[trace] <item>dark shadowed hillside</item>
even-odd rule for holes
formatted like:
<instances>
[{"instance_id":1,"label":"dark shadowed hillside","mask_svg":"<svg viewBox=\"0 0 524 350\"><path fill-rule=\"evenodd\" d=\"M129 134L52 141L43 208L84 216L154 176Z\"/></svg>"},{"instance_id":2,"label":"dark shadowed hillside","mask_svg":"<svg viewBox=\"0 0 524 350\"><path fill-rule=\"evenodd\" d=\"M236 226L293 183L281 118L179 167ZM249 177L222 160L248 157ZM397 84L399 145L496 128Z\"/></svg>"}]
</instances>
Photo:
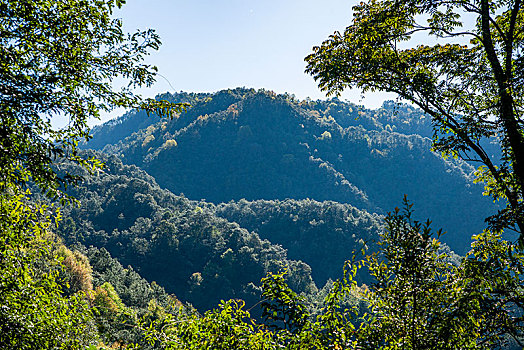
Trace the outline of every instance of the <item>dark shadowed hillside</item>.
<instances>
[{"instance_id":1,"label":"dark shadowed hillside","mask_svg":"<svg viewBox=\"0 0 524 350\"><path fill-rule=\"evenodd\" d=\"M71 169L84 176L85 182L69 192L80 200L80 205L63 208L65 220L58 230L67 244L79 243L105 249L125 266L130 265L149 281L155 281L182 300L190 302L200 310L211 309L222 299L241 298L252 305L258 301L259 291L256 287L268 271L279 271L284 265L289 267L289 281L296 290L309 293L317 290L311 276L311 269L306 263L287 259L286 251L280 246L259 238L258 234L248 231L237 224L218 217L209 209L160 188L151 177L136 167L123 165L117 158L98 155L106 164L106 168L96 175L89 175L80 168Z\"/></svg>"},{"instance_id":2,"label":"dark shadowed hillside","mask_svg":"<svg viewBox=\"0 0 524 350\"><path fill-rule=\"evenodd\" d=\"M429 121L414 108L389 102L376 112L334 99L327 101L297 101L290 95L276 95L272 92L237 89L210 94L175 94L171 98L176 101L190 101L194 107L173 120L162 120L155 123L140 112L133 112L106 126L98 127L94 134L93 145L99 147L106 143L104 150L121 158L125 163L134 164L142 168L155 178L161 186L192 199L204 199L216 203L245 198L249 200L298 199L331 200L383 214L399 204L404 194L416 205L418 219L432 218L435 226L443 227L448 232L443 239L461 253L469 246L469 237L484 228L483 219L496 210L490 200L482 196L482 186L472 184L472 167L463 162L443 159L430 150L431 142L427 137L432 133ZM133 128L148 122L147 127L130 134ZM131 134L123 139L119 135Z\"/></svg>"},{"instance_id":3,"label":"dark shadowed hillside","mask_svg":"<svg viewBox=\"0 0 524 350\"><path fill-rule=\"evenodd\" d=\"M266 239L287 249L289 258L304 261L312 268L312 275L317 285L323 286L329 278L334 279L339 277L344 261L350 259L353 253L362 258L362 249L366 248L370 251L375 251L377 247L378 233L382 231L384 218L376 214L370 214L349 205L330 201L319 202L312 200L294 200L288 199L283 201L275 200L261 200L249 202L245 200L214 205L208 204L214 211L216 215L238 223L242 227L259 234L261 238ZM366 276L358 275L359 282L369 282Z\"/></svg>"}]
</instances>

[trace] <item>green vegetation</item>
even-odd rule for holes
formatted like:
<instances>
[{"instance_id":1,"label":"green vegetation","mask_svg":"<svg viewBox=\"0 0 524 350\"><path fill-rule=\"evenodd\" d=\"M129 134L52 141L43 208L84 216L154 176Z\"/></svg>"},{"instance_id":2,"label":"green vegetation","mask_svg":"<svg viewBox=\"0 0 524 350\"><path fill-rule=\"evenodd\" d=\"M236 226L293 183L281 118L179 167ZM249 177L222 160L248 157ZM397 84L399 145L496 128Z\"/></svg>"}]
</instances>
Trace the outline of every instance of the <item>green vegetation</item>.
<instances>
[{"instance_id":1,"label":"green vegetation","mask_svg":"<svg viewBox=\"0 0 524 350\"><path fill-rule=\"evenodd\" d=\"M0 2L0 79L1 83L0 106L0 325L0 347L7 349L45 349L84 348L98 343L102 335L95 327L97 309L93 303L91 271L87 259L77 252L70 251L55 240L52 230L60 220L60 212L35 200L26 188L29 183L34 183L48 196L64 199L62 189L80 179L55 167L56 159L67 159L90 169L100 165L96 160L79 158L77 152L78 139L89 139L87 120L115 107L138 107L169 117L186 106L165 101L144 100L132 93L131 87L151 84L154 80L155 68L142 64L143 57L152 49L157 49L160 43L154 31L138 32L129 36L123 32L121 21L110 19L114 9L120 7L125 1L50 1L44 0L10 1ZM112 91L112 83L117 77L130 84L119 92ZM66 120L63 126L53 126L56 119Z\"/></svg>"},{"instance_id":2,"label":"green vegetation","mask_svg":"<svg viewBox=\"0 0 524 350\"><path fill-rule=\"evenodd\" d=\"M444 2L372 0L356 5L353 23L343 34L336 33L307 57L308 70L330 94L347 87L393 91L421 108L425 114L409 106L387 103L375 112L338 101L297 101L293 96L243 89L230 90L212 94L169 94L145 102L129 88L152 83L155 69L141 63L145 55L160 44L152 30L126 36L111 15L124 1L27 1L1 2L0 59L1 64L0 129L0 348L11 349L386 349L510 349L524 347L524 210L524 135L522 131L521 86L522 15L521 2ZM423 209L416 216L438 217L437 223L449 223L451 240L473 233L470 249L461 259L440 241L442 232L416 220L412 205L405 196L402 208L380 217L392 204L403 191ZM78 141L90 139L87 119L117 106L142 108L95 130L94 145L109 154L78 150ZM497 214L489 216L485 230L475 224L498 208L479 202L480 191L473 181L484 182L484 192L501 205ZM443 44L402 49L413 34L424 31ZM116 93L110 87L117 77L128 79L129 86ZM56 129L50 121L57 116L70 118L66 127ZM444 159L429 151L431 133L435 150L460 159ZM503 239L504 230L518 232L516 243ZM200 200L190 200L161 188L156 181L168 188ZM477 17L470 28L460 21L464 15ZM452 42L463 35L472 39L468 45ZM463 238L455 246L464 251L470 242ZM57 199L76 198L79 202L50 200L41 194ZM144 119L142 113L172 117ZM481 162L475 174L469 162ZM344 269L337 279L335 264ZM316 201L330 199L349 204Z\"/></svg>"},{"instance_id":3,"label":"green vegetation","mask_svg":"<svg viewBox=\"0 0 524 350\"><path fill-rule=\"evenodd\" d=\"M68 245L82 244L106 249L124 265L130 265L150 281L155 281L182 300L190 303L202 311L213 308L222 299L243 298L251 307L258 302L260 294L258 286L260 279L269 272L277 272L282 264L290 267L288 281L296 291L311 293L317 289L311 277L311 268L302 261L289 261L284 249L233 223L216 216L214 212L202 204L190 201L160 188L152 177L136 167L123 165L119 159L98 154L93 156L105 162L105 167L95 175L90 175L84 170L72 164L61 164L68 172L83 175L85 182L70 189L69 194L78 199L82 205L65 207L61 210L66 218L57 231Z\"/></svg>"},{"instance_id":4,"label":"green vegetation","mask_svg":"<svg viewBox=\"0 0 524 350\"><path fill-rule=\"evenodd\" d=\"M87 300L80 294L68 296L62 294L62 285L57 277L60 269L60 261L57 257L52 246L50 229L54 221L47 207L28 202L28 194L20 191L15 187L9 187L0 196L0 304L0 343L3 349L52 349L61 347L78 348L88 344L97 336L92 330L92 322Z\"/></svg>"},{"instance_id":5,"label":"green vegetation","mask_svg":"<svg viewBox=\"0 0 524 350\"><path fill-rule=\"evenodd\" d=\"M522 285L520 272L524 266L524 255L513 245L488 231L476 236L472 251L457 265L451 263L449 256L440 250L440 243L427 223L423 224L413 219L411 204L405 200L403 210L397 209L385 219L386 229L382 235L380 254L373 254L364 259L345 265L344 277L334 282L325 297L320 311L315 317L309 313L304 299L289 288L284 279L285 272L267 275L263 280L263 324L256 323L245 309L243 302L235 301L222 302L218 309L207 312L201 317L196 316L177 318L169 316L152 324L145 330L146 336L163 349L226 349L232 346L238 349L440 349L516 349L522 347ZM358 288L353 278L358 269L367 269L376 282L368 288ZM367 312L361 313L354 307L346 307L342 301L352 294L367 301Z\"/></svg>"},{"instance_id":6,"label":"green vegetation","mask_svg":"<svg viewBox=\"0 0 524 350\"><path fill-rule=\"evenodd\" d=\"M430 151L431 141L414 131L428 135L431 129L430 118L422 119L420 111L408 106L386 103L381 110L371 111L335 99L328 101L297 101L286 95L279 95L266 91L236 89L212 94L185 94L163 95L173 101L190 101L192 108L171 121L160 121L150 124L145 113L133 112L95 130L93 140L100 149L105 142L104 152L119 156L124 163L136 165L151 174L160 185L176 194L182 193L188 198L216 203L242 200L309 199L320 201L330 200L349 204L360 209L384 215L407 194L417 205L417 216L431 218L438 225L446 228L447 233L442 239L461 255L469 249L471 232L479 232L485 227L484 219L501 207L482 195L483 187L479 184L472 184L474 168L463 161L450 159L446 160ZM176 147L166 147L167 140L176 140ZM144 128L132 133L131 128L144 124ZM321 136L330 133L330 138ZM129 133L125 139L119 137Z\"/></svg>"},{"instance_id":7,"label":"green vegetation","mask_svg":"<svg viewBox=\"0 0 524 350\"><path fill-rule=\"evenodd\" d=\"M305 59L308 64L306 69L319 83L320 88L333 95L348 87L358 87L366 91L378 90L391 91L418 107L431 118L434 126L433 147L445 155L470 160L478 164L477 179L485 183L486 193L496 200L501 199L507 207L489 218L490 228L496 231L507 228L516 230L520 235L520 243L524 248L524 221L522 206L524 195L524 144L522 110L522 57L521 46L522 10L520 1L499 2L486 0L453 2L441 1L395 1L385 0L363 2L356 6L353 22L343 33L334 34ZM415 33L423 33L436 41L435 45L413 45L410 41ZM501 150L497 154L491 154L484 144L497 138Z\"/></svg>"},{"instance_id":8,"label":"green vegetation","mask_svg":"<svg viewBox=\"0 0 524 350\"><path fill-rule=\"evenodd\" d=\"M358 255L362 249L376 250L379 238L378 233L383 230L383 217L376 214L370 214L349 205L329 201L321 202L310 200L294 200L288 199L284 201L269 201L261 200L249 202L244 200L220 204L215 206L208 204L213 210L215 214L236 223L250 231L258 233L260 237L285 248L290 258L303 261L311 267L313 279L318 286L322 286L330 279L336 279L340 274L341 268L354 251ZM367 274L359 274L357 280L361 282L370 282Z\"/></svg>"}]
</instances>

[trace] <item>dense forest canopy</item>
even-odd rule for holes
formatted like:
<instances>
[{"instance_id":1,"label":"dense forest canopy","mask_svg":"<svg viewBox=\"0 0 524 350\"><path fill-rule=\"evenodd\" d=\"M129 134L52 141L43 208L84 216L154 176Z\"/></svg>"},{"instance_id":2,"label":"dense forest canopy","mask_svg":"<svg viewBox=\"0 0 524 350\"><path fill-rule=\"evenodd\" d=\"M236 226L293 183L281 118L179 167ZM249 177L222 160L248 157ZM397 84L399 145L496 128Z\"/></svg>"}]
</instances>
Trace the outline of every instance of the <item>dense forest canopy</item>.
<instances>
[{"instance_id":1,"label":"dense forest canopy","mask_svg":"<svg viewBox=\"0 0 524 350\"><path fill-rule=\"evenodd\" d=\"M521 236L520 242L524 247L524 222L522 205L524 198L524 149L522 97L523 82L522 49L522 3L518 1L396 1L387 0L363 2L356 6L353 22L343 33L337 32L319 46L306 59L308 64L306 69L318 82L321 89L331 94L336 94L345 88L359 87L365 91L378 90L391 91L420 108L432 119L435 131L433 139L433 148L446 154L475 162L479 166L477 177L486 184L486 190L493 198L506 200L507 207L489 218L490 228L495 230L506 229L516 230ZM500 149L497 160L484 146L486 141L494 138L499 139ZM423 33L436 41L435 45L423 45L412 41L414 33Z\"/></svg>"},{"instance_id":2,"label":"dense forest canopy","mask_svg":"<svg viewBox=\"0 0 524 350\"><path fill-rule=\"evenodd\" d=\"M524 347L524 212L524 143L521 95L523 20L521 1L437 1L369 0L354 7L353 21L343 34L337 32L307 56L307 70L325 91L334 94L347 87L393 91L414 105L387 103L375 112L334 99L323 101L298 101L291 95L242 88L210 94L178 93L145 100L133 93L131 87L152 84L156 69L142 62L145 56L161 44L153 30L124 34L121 21L112 19L113 9L122 7L124 0L7 1L0 2L0 149L0 348L11 349L405 349L515 349ZM95 129L92 146L105 152L79 151L79 141L90 139L87 119L118 106L137 108L117 120ZM411 36L422 31L435 38L436 44L409 47ZM128 86L115 93L111 84L120 76L127 80ZM51 119L58 116L70 119L65 128L54 128ZM448 238L464 255L457 256L440 240ZM488 205L480 197L482 184L486 194L499 203ZM507 231L516 231L519 239L505 240ZM476 22L463 21L464 15L476 17ZM477 223L487 217L487 225Z\"/></svg>"},{"instance_id":3,"label":"dense forest canopy","mask_svg":"<svg viewBox=\"0 0 524 350\"><path fill-rule=\"evenodd\" d=\"M80 179L57 168L55 161L62 158L91 169L100 165L97 160L77 157L77 145L80 140L89 138L88 119L119 106L145 109L167 117L181 111L185 105L142 98L131 91L132 86L148 86L154 82L156 68L143 64L144 57L161 44L154 31L140 31L130 36L123 31L121 21L112 19L113 9L121 7L125 1L49 1L45 0L11 1L0 1L0 150L0 347L7 349L35 349L84 348L98 344L106 339L114 339L110 333L116 328L104 329L103 323L112 322L118 328L115 316L122 316L125 310L136 325L139 311L124 307L109 280L94 279L88 258L77 250L71 251L62 244L53 231L61 218L61 212L33 197L26 186L34 182L43 193L55 198L64 198L64 187ZM134 292L135 296L154 299L165 294L157 288L149 293ZM120 91L113 91L112 84L117 77L128 85ZM59 128L53 122L53 118L62 118L69 121ZM134 279L147 290L150 285L135 275ZM117 276L110 281L118 285ZM148 310L142 307L142 314Z\"/></svg>"},{"instance_id":4,"label":"dense forest canopy","mask_svg":"<svg viewBox=\"0 0 524 350\"><path fill-rule=\"evenodd\" d=\"M159 96L174 102L189 102L192 106L188 111L170 121L148 118L145 113L136 111L128 113L117 120L98 127L93 132L93 145L147 171L163 187L194 200L204 199L217 204L234 200L312 199L318 201L333 200L383 215L396 206L406 193L417 205L416 217L431 217L436 226L444 227L447 232L442 239L461 254L470 249L470 230L477 232L485 228L484 219L499 208L487 197L482 195L483 185L472 183L474 168L464 161L443 158L431 151L431 120L414 107L388 102L379 110L371 110L335 99L324 101L298 101L290 95L277 95L271 92L240 88L209 94L176 93ZM487 144L493 150L495 144ZM90 142L83 147L90 147Z\"/></svg>"},{"instance_id":5,"label":"dense forest canopy","mask_svg":"<svg viewBox=\"0 0 524 350\"><path fill-rule=\"evenodd\" d=\"M316 287L311 277L311 268L303 262L288 260L283 248L259 237L256 233L250 232L215 215L213 210L160 188L150 176L134 166L126 166L117 158L97 154L96 158L104 161L106 167L95 176L91 176L84 172L84 183L75 187L70 193L82 203L79 207L71 206L63 208L64 222L57 230L66 243L104 248L125 265L130 265L151 281L155 281L182 300L190 302L198 309L204 311L213 308L221 299L242 298L251 306L257 303L259 296L257 286L266 273L279 270L281 265L289 266L288 281L295 290L308 293L316 292ZM82 169L77 167L68 171L78 174ZM353 246L349 242L345 244L349 250ZM63 167L75 167L71 164Z\"/></svg>"}]
</instances>

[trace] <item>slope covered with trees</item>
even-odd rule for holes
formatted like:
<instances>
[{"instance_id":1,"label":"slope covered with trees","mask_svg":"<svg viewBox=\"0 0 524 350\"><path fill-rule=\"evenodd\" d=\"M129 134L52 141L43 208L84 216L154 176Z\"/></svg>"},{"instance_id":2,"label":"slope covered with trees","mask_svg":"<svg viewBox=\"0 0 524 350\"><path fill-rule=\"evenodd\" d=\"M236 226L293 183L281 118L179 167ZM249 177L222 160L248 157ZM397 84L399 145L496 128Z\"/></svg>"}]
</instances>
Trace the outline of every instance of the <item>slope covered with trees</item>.
<instances>
[{"instance_id":1,"label":"slope covered with trees","mask_svg":"<svg viewBox=\"0 0 524 350\"><path fill-rule=\"evenodd\" d=\"M98 165L97 161L77 158L78 142L89 135L88 119L98 117L101 110L107 111L117 107L143 108L166 116L182 110L184 105L175 105L167 101L144 99L125 88L117 92L112 89L114 79L119 78L130 86L146 86L154 83L156 68L142 63L144 57L161 44L153 30L140 31L128 36L122 29L122 22L113 18L113 13L126 1L80 1L74 0L52 1L6 1L0 3L0 82L2 89L0 99L0 349L73 349L103 347L105 332L99 328L97 313L112 309L120 311L126 310L108 281L94 291L88 260L83 254L69 250L58 241L53 231L61 218L59 211L34 199L27 187L28 183L35 183L41 191L49 196L67 201L62 190L64 186L74 184L76 178L65 171L57 171L55 161L62 158L90 169ZM58 119L66 120L61 127L53 123ZM105 320L115 320L116 314L109 313Z\"/></svg>"},{"instance_id":2,"label":"slope covered with trees","mask_svg":"<svg viewBox=\"0 0 524 350\"><path fill-rule=\"evenodd\" d=\"M290 266L289 283L298 291L309 293L317 291L311 276L311 268L305 263L288 259L284 249L233 223L218 217L209 209L160 188L153 178L134 166L127 166L114 156L108 158L98 155L105 163L105 169L91 176L82 169L71 164L62 164L63 168L77 175L82 175L85 180L68 193L80 201L81 206L68 206L63 208L64 222L59 227L59 232L67 244L81 244L105 249L125 266L130 265L150 281L155 281L183 301L188 301L201 310L212 309L221 299L242 298L252 305L256 304L260 294L258 289L259 281L266 273L278 271L282 265Z\"/></svg>"},{"instance_id":3,"label":"slope covered with trees","mask_svg":"<svg viewBox=\"0 0 524 350\"><path fill-rule=\"evenodd\" d=\"M319 202L312 200L294 200L288 199L283 201L274 200L270 201L262 200L249 202L245 200L233 201L216 205L208 204L214 211L216 215L238 223L242 227L259 234L261 238L265 239L286 249L290 258L305 261L312 269L312 276L318 286L323 286L328 280L340 277L341 269L345 261L355 254L362 256L361 250L376 251L379 234L383 229L383 217L376 214L370 214L349 205L330 201ZM364 274L358 274L359 282L369 282L369 278Z\"/></svg>"},{"instance_id":4,"label":"slope covered with trees","mask_svg":"<svg viewBox=\"0 0 524 350\"><path fill-rule=\"evenodd\" d=\"M173 120L156 122L152 119L147 127L131 134L132 128L143 124L147 117L144 113L132 112L115 122L97 128L92 143L98 147L107 142L104 151L118 156L126 163L134 164L144 169L157 180L159 184L175 193L182 193L190 199L203 199L216 203L244 198L248 200L297 199L332 200L382 214L395 207L404 194L418 204L417 216L425 217L431 216L437 226L445 227L448 232L443 238L455 251L464 252L470 244L468 232L481 230L484 226L483 220L497 209L490 200L482 196L483 186L472 184L472 167L462 161L442 158L431 151L431 141L425 137L431 134L430 122L419 111L411 107L387 102L380 110L372 111L335 99L327 101L297 101L290 95L276 95L272 92L237 89L210 94L178 94L161 96L172 101L190 101L193 107Z\"/></svg>"},{"instance_id":5,"label":"slope covered with trees","mask_svg":"<svg viewBox=\"0 0 524 350\"><path fill-rule=\"evenodd\" d=\"M105 158L105 168L94 158L87 160L78 153L77 142L88 135L87 118L117 106L139 107L168 116L186 106L163 100L145 102L127 89L113 93L111 82L121 74L133 86L148 85L154 81L154 69L141 63L143 56L160 44L152 30L125 36L120 20L112 20L113 9L125 1L5 1L0 8L1 110L0 205L0 347L8 349L118 348L209 349L515 349L524 347L524 213L524 140L522 111L522 5L520 1L491 2L487 0L457 2L384 0L362 2L354 8L354 21L343 34L337 32L307 57L308 69L328 92L335 93L348 86L393 91L421 107L431 118L434 129L433 146L448 155L482 163L476 176L493 200L504 199L506 206L488 219L488 228L479 233L473 224L467 228L473 235L471 249L458 264L440 243L441 232L416 220L409 200L385 216L377 252L346 262L342 277L317 292L307 264L288 259L284 249L215 214L233 218L262 233L271 225L287 225L291 234L271 233L316 264L323 263L293 240L296 235L316 233L310 226L329 224L343 232L339 244L356 245L350 231L376 226L370 215L347 205L311 201L254 201L214 205L192 201L161 189L151 177L132 165L123 165L118 156L145 168L170 162L187 173L166 172L157 174L167 186L185 183L192 192L190 180L204 180L197 168L204 165L218 174L216 185L229 190L224 165L232 165L234 180L252 178L267 194L274 187L285 188L285 195L299 191L281 175L304 174L297 183L312 186L315 195L339 195L361 207L381 211L398 188L412 190L425 211L443 207L429 190L454 194L445 209L475 217L476 205L460 211L469 173L467 163L446 162L427 150L427 139L392 131L403 131L394 115L364 119L370 126L354 125L342 114L324 115L310 106L312 102L297 103L291 96L277 96L272 93L237 90L193 100L195 108L169 122L133 121L147 128L134 134L115 124L122 142L106 149L118 155ZM247 299L231 299L202 314L182 304L155 283L148 283L132 267L124 268L114 257L148 275L162 277L166 285L178 289L185 298L194 297L204 309L217 292ZM409 41L414 32L425 31L443 44L402 49L396 44ZM62 199L63 214L27 189L31 181L47 196ZM239 177L239 157L252 169L261 158L264 175ZM364 268L376 283L359 288L354 277ZM150 268L180 267L181 275L166 276ZM67 116L70 124L61 129L54 128L50 117ZM503 230L514 230L521 236L514 242L502 239ZM312 315L305 301L324 296ZM249 311L258 299L262 318L253 319ZM364 220L364 226L342 224L341 217ZM407 118L422 133L426 132L425 120ZM448 43L459 36L471 36L470 45ZM59 231L71 247L65 247L53 232L62 220ZM83 199L80 206L68 205L68 195ZM356 299L364 300L367 308L347 307ZM217 203L224 192L206 189ZM500 153L487 154L494 137ZM423 177L437 174L440 186ZM405 172L396 172L395 162L401 162ZM252 281L262 276L260 289ZM287 217L299 224L296 231Z\"/></svg>"}]
</instances>

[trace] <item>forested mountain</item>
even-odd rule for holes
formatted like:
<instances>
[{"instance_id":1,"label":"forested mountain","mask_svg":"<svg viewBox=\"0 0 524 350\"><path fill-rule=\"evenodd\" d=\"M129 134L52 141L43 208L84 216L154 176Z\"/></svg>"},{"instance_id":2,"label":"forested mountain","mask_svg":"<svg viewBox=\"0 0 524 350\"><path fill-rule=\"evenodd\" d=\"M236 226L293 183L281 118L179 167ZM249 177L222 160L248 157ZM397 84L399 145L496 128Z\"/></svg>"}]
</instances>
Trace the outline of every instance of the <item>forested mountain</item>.
<instances>
[{"instance_id":1,"label":"forested mountain","mask_svg":"<svg viewBox=\"0 0 524 350\"><path fill-rule=\"evenodd\" d=\"M24 1L2 1L0 41L0 83L0 349L146 349L358 349L363 350L524 349L524 93L523 37L524 11L521 2L467 1L463 2L363 1L354 6L351 25L333 34L306 57L306 73L311 74L322 91L335 95L347 88L392 92L427 112L435 129L434 134L428 119L413 107L389 102L375 112L335 99L324 101L298 101L291 95L237 88L212 94L165 94L154 100L134 94L133 89L154 85L157 69L143 59L162 43L152 28L127 34L116 14L125 1L102 0ZM89 120L118 107L148 111L168 119L135 111L95 129L90 150L80 150L79 141L89 139ZM484 183L484 191L497 205L481 196L482 188L474 182ZM431 45L419 43L425 31ZM444 238L462 257L440 241ZM125 88L113 90L115 79ZM510 241L504 236L508 231L516 234ZM463 46L463 36L475 38ZM440 225L450 232L443 238ZM467 161L479 166L477 173ZM57 118L67 122L58 127Z\"/></svg>"},{"instance_id":2,"label":"forested mountain","mask_svg":"<svg viewBox=\"0 0 524 350\"><path fill-rule=\"evenodd\" d=\"M383 217L360 210L348 204L343 204L331 201L297 200L288 199L283 201L275 200L270 201L262 200L249 202L245 200L233 201L216 205L208 204L213 210L216 215L238 223L242 227L259 234L261 238L280 245L287 250L289 258L306 262L312 269L312 276L318 286L323 286L328 279L339 278L344 261L349 260L353 252L362 258L362 249L375 252L378 233L383 230ZM369 282L368 276L358 275L359 282Z\"/></svg>"},{"instance_id":3,"label":"forested mountain","mask_svg":"<svg viewBox=\"0 0 524 350\"><path fill-rule=\"evenodd\" d=\"M69 163L60 164L60 168L83 176L83 183L70 189L69 193L79 200L79 205L62 207L64 219L58 230L65 243L72 246L92 247L82 249L93 265L95 278L103 271L118 270L104 275L114 276L111 282L127 306L133 306L137 303L135 294L122 287L121 267L116 266L109 254L125 266L129 265L150 281L154 281L181 300L192 304L200 310L211 309L222 299L241 297L253 305L259 299L259 280L268 272L278 272L284 265L289 267L288 277L290 285L296 290L307 294L314 299L317 288L325 285L328 280L341 277L343 263L354 252L361 254L362 247L374 250L382 228L382 217L351 206L331 201L320 202L312 200L233 201L216 205L208 202L193 201L160 188L152 177L133 165L124 165L117 157L85 151L84 156L93 155L105 163L104 169L92 175L84 169ZM360 273L357 277L358 282L369 282L368 275ZM142 303L149 301L151 297L144 297Z\"/></svg>"},{"instance_id":4,"label":"forested mountain","mask_svg":"<svg viewBox=\"0 0 524 350\"><path fill-rule=\"evenodd\" d=\"M125 266L130 265L150 281L155 281L170 293L174 293L180 300L188 301L201 310L212 309L221 299L242 298L253 306L259 299L258 287L261 278L268 272L278 272L284 265L289 267L289 283L298 291L309 293L316 292L316 287L311 277L311 268L302 261L288 260L285 249L266 240L234 223L218 217L210 209L160 188L153 178L134 166L123 165L116 157L105 157L99 153L98 157L107 165L98 174L90 175L83 169L70 164L62 164L61 168L84 176L84 182L69 192L80 201L80 206L68 206L63 209L64 220L58 231L68 245L80 244L105 249Z\"/></svg>"},{"instance_id":5,"label":"forested mountain","mask_svg":"<svg viewBox=\"0 0 524 350\"><path fill-rule=\"evenodd\" d=\"M298 101L289 95L276 95L272 92L238 89L221 91L214 94L191 94L183 93L160 96L175 102L189 102L193 107L173 120L163 120L135 111L93 130L93 138L85 147L103 148L105 152L116 155L126 163L136 165L147 171L162 187L196 200L203 199L215 203L237 200L311 199L319 201L330 200L350 204L360 209L383 214L398 206L404 194L417 206L416 217L422 220L431 218L435 225L449 232L442 238L455 250L463 252L469 247L470 235L484 229L483 219L497 211L491 200L482 196L482 186L472 184L472 167L463 162L450 159L446 160L431 151L431 142L427 137L433 134L429 120L413 107L387 102L380 109L373 111L335 99L324 101Z\"/></svg>"}]
</instances>

